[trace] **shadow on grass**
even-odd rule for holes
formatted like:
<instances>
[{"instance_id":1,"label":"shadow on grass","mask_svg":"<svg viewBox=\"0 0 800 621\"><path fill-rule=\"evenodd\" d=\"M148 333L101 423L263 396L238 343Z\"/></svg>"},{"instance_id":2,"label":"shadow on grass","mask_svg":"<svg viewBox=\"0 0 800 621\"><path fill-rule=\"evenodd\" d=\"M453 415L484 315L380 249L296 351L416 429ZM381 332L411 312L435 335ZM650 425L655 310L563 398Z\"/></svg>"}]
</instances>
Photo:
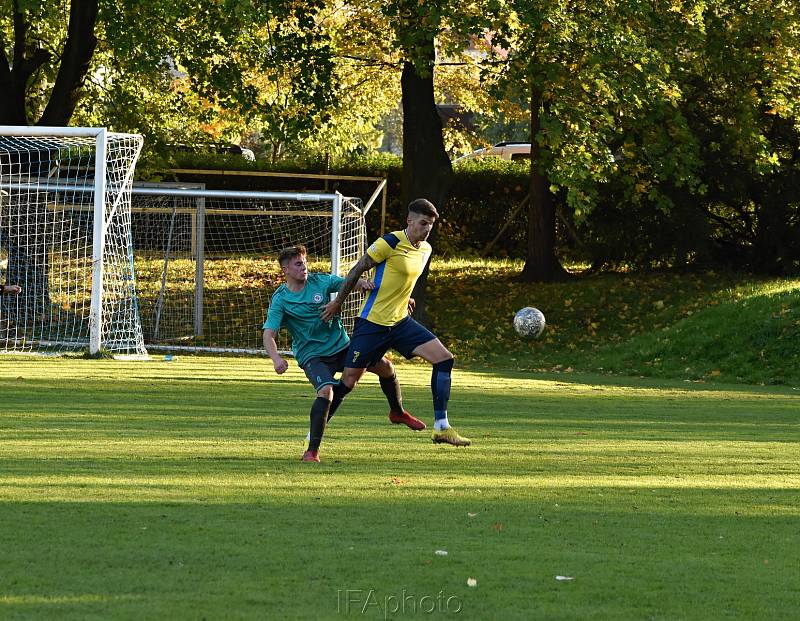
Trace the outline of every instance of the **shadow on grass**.
<instances>
[{"instance_id":1,"label":"shadow on grass","mask_svg":"<svg viewBox=\"0 0 800 621\"><path fill-rule=\"evenodd\" d=\"M525 380L560 383L566 385L576 385L625 387L646 390L659 390L670 389L689 392L720 392L787 395L800 398L800 388L789 386L763 386L748 384L734 384L702 380L665 379L640 376L631 376L576 372L553 373L543 371L539 372L489 368L481 366L470 365L464 368L464 372L480 376L501 380ZM454 373L458 373L463 370L457 367Z\"/></svg>"},{"instance_id":2,"label":"shadow on grass","mask_svg":"<svg viewBox=\"0 0 800 621\"><path fill-rule=\"evenodd\" d=\"M525 497L473 494L422 499L407 496L330 498L322 487L313 486L291 495L253 497L249 502L208 503L199 495L186 502L0 502L3 581L0 591L0 617L20 619L110 619L135 618L190 619L294 619L383 618L384 611L371 604L363 615L359 609L372 594L381 607L392 595L427 606L441 593L469 619L607 619L652 618L710 619L723 617L789 619L800 606L799 574L794 552L800 543L795 517L770 508L794 503L791 490L556 489L531 490ZM558 574L574 578L567 584L554 580ZM477 589L466 586L467 577L477 579ZM343 609L345 590L352 609Z\"/></svg>"}]
</instances>

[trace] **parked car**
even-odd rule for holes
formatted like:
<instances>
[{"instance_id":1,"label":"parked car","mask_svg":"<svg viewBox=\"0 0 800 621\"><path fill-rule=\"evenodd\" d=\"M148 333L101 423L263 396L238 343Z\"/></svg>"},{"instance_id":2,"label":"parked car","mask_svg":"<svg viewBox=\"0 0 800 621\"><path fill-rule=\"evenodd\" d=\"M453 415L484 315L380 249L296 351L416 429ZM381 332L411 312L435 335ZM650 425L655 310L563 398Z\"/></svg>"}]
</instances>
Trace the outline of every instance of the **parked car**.
<instances>
[{"instance_id":1,"label":"parked car","mask_svg":"<svg viewBox=\"0 0 800 621\"><path fill-rule=\"evenodd\" d=\"M252 150L232 143L200 143L194 144L178 143L174 143L169 145L173 150L177 151L199 153L215 153L239 155L249 161L255 161L255 156Z\"/></svg>"},{"instance_id":2,"label":"parked car","mask_svg":"<svg viewBox=\"0 0 800 621\"><path fill-rule=\"evenodd\" d=\"M473 152L455 159L453 163L476 158L489 157L498 157L509 160L530 159L531 155L531 144L528 142L502 142L493 146L477 150Z\"/></svg>"}]
</instances>

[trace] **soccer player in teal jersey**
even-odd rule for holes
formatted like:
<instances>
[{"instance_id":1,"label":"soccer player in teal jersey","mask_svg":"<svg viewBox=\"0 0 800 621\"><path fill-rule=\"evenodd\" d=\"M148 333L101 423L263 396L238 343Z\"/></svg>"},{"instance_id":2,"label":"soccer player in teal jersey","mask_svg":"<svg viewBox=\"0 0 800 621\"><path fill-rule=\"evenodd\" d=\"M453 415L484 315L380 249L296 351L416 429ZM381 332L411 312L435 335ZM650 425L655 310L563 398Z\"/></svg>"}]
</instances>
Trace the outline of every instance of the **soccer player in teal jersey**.
<instances>
[{"instance_id":1,"label":"soccer player in teal jersey","mask_svg":"<svg viewBox=\"0 0 800 621\"><path fill-rule=\"evenodd\" d=\"M348 274L340 287L336 299L327 304L321 315L322 320L331 319L341 312L343 302L359 281L360 276L367 270L375 268L375 283L362 306L354 328L344 370L339 383L334 389L334 405L352 390L367 368L381 358L391 346L409 359L417 355L432 364L431 384L435 422L432 437L433 443L444 443L456 446L468 446L472 441L460 435L449 424L447 413L454 357L436 336L407 314L411 293L433 250L427 240L438 213L433 204L424 198L410 202L408 209L407 226L404 230L390 233L375 241Z\"/></svg>"},{"instance_id":2,"label":"soccer player in teal jersey","mask_svg":"<svg viewBox=\"0 0 800 621\"><path fill-rule=\"evenodd\" d=\"M289 363L278 354L275 338L281 327L285 326L292 336L292 349L296 360L317 392L317 398L311 408L309 443L302 460L319 462L319 447L327 422L341 403L341 398L332 406L333 386L338 383L333 376L343 370L349 339L338 316L324 322L320 317L320 311L332 294L338 291L344 279L336 275L320 273L308 273L305 246L296 246L282 250L278 259L287 281L273 293L263 333L264 346L273 362L276 373L281 374L287 370ZM424 430L426 425L403 409L400 389L393 366L384 356L366 369L379 376L379 381L390 407L389 420L395 424L405 424L413 430ZM358 279L352 290L370 290L373 286L371 282Z\"/></svg>"}]
</instances>

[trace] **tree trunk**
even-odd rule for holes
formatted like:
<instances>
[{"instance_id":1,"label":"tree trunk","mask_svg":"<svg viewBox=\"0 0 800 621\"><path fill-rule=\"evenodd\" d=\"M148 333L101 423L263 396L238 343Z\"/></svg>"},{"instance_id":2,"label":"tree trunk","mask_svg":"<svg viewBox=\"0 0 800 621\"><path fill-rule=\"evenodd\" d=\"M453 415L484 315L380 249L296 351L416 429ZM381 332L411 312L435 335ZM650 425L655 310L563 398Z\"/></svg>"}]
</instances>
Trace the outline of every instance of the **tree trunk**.
<instances>
[{"instance_id":1,"label":"tree trunk","mask_svg":"<svg viewBox=\"0 0 800 621\"><path fill-rule=\"evenodd\" d=\"M435 105L433 81L434 49L431 41L428 66L421 71L410 62L404 62L401 81L403 113L403 161L401 193L404 208L414 199L425 198L431 201L442 216L452 180L452 167L444 147L442 132L442 122ZM429 326L430 320L426 306L426 289L429 266L426 267L416 284L412 295L416 301L415 319ZM430 241L435 242L435 226Z\"/></svg>"},{"instance_id":2,"label":"tree trunk","mask_svg":"<svg viewBox=\"0 0 800 621\"><path fill-rule=\"evenodd\" d=\"M531 99L531 155L530 198L528 215L527 253L526 262L518 280L529 282L553 282L567 279L569 275L560 263L555 253L556 239L555 229L556 223L556 210L541 156L541 148L536 140L540 129L542 97L542 92L534 87Z\"/></svg>"},{"instance_id":3,"label":"tree trunk","mask_svg":"<svg viewBox=\"0 0 800 621\"><path fill-rule=\"evenodd\" d=\"M18 72L10 69L7 59L4 53L0 60L0 90L5 94L0 100L0 124L5 125L20 126L24 126L28 125L25 107L25 83L20 83L20 76Z\"/></svg>"},{"instance_id":4,"label":"tree trunk","mask_svg":"<svg viewBox=\"0 0 800 621\"><path fill-rule=\"evenodd\" d=\"M791 273L792 255L790 250L792 233L790 209L781 191L780 184L776 187L769 183L761 183L759 189L756 204L757 223L753 241L752 266L755 272L772 275L787 275Z\"/></svg>"},{"instance_id":5,"label":"tree trunk","mask_svg":"<svg viewBox=\"0 0 800 621\"><path fill-rule=\"evenodd\" d=\"M45 221L27 211L20 211L12 221L11 201L9 197L9 223L16 222L3 235L8 257L7 277L9 282L24 287L18 302L21 316L27 319L35 317L43 319L51 306L49 294L49 250ZM97 42L94 32L98 9L98 0L72 0L66 41L54 86L43 114L37 124L44 126L64 126L68 124L78 102ZM14 31L13 59L10 64L4 50L0 48L0 88L4 94L0 99L0 124L29 125L26 107L26 88L30 79L40 67L51 59L50 53L40 48L29 51L27 38L28 24L25 12L19 9L19 1L15 0L13 13ZM37 152L8 155L20 173L35 180L43 174Z\"/></svg>"},{"instance_id":6,"label":"tree trunk","mask_svg":"<svg viewBox=\"0 0 800 621\"><path fill-rule=\"evenodd\" d=\"M67 126L81 96L83 82L86 77L97 42L94 32L98 9L98 0L71 0L67 41L65 45L55 83L43 115L37 124L44 126Z\"/></svg>"},{"instance_id":7,"label":"tree trunk","mask_svg":"<svg viewBox=\"0 0 800 621\"><path fill-rule=\"evenodd\" d=\"M758 272L773 275L789 275L796 271L796 263L800 257L800 226L798 202L800 183L800 134L789 120L777 118L771 124L766 134L774 150L793 154L792 160L785 163L782 170L771 173L754 185L751 195L756 206L756 224L751 251L751 267Z\"/></svg>"},{"instance_id":8,"label":"tree trunk","mask_svg":"<svg viewBox=\"0 0 800 621\"><path fill-rule=\"evenodd\" d=\"M26 109L26 89L29 78L45 63L50 59L50 53L40 48L35 49L30 56L26 56L28 23L25 15L19 8L19 2L15 0L13 4L13 19L14 41L11 62L6 55L5 46L0 46L0 91L3 95L0 99L0 124L24 126L28 125Z\"/></svg>"}]
</instances>

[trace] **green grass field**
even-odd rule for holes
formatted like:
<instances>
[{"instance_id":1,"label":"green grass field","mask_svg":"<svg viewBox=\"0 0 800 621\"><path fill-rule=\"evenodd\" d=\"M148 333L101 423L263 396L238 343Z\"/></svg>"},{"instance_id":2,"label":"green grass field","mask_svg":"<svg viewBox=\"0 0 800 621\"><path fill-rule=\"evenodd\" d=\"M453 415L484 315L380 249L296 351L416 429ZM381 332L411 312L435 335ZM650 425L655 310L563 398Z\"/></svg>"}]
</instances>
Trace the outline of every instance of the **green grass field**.
<instances>
[{"instance_id":1,"label":"green grass field","mask_svg":"<svg viewBox=\"0 0 800 621\"><path fill-rule=\"evenodd\" d=\"M389 425L377 381L365 380L333 420L323 445L322 464L299 463L313 394L299 370L275 377L267 360L178 356L172 363L156 356L149 362L18 357L0 359L0 619L367 619L458 618L487 620L576 619L795 619L800 608L800 391L789 386L755 387L591 375L502 371L486 367L455 370L451 422L475 444L465 449L432 445L428 435ZM407 408L430 422L429 368L420 364L398 365Z\"/></svg>"}]
</instances>

